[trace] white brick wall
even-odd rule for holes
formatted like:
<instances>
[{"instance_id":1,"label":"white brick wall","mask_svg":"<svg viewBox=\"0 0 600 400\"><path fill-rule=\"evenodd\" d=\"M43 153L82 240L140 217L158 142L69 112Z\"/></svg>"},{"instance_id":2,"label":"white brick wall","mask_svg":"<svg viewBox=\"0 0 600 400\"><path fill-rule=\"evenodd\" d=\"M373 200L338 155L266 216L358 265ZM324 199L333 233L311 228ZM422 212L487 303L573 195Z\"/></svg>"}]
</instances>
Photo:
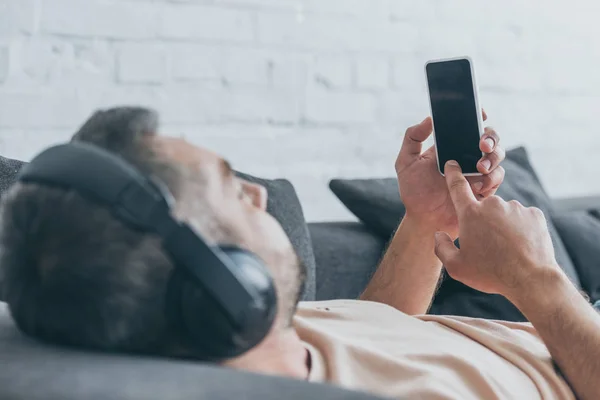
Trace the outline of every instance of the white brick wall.
<instances>
[{"instance_id":1,"label":"white brick wall","mask_svg":"<svg viewBox=\"0 0 600 400\"><path fill-rule=\"evenodd\" d=\"M213 148L227 156L237 168L266 177L288 176L295 184L310 220L347 219L351 217L327 189L327 181L333 177L393 176L393 163L405 127L421 120L428 112L422 67L426 59L468 54L475 60L483 104L507 146L526 145L550 194L560 196L600 193L599 164L600 135L597 119L600 94L600 28L597 22L600 4L591 0L565 1L393 0L0 0L0 155L28 159L45 146L67 139L95 108L131 103L154 107L161 112L165 133L187 136L193 142Z\"/></svg>"}]
</instances>

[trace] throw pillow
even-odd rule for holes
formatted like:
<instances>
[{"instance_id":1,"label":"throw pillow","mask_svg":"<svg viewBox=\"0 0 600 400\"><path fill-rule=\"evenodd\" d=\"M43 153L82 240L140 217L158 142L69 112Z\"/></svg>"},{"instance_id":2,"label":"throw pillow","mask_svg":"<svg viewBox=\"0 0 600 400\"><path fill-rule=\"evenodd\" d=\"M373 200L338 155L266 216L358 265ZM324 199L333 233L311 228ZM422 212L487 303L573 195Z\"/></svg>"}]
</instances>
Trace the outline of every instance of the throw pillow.
<instances>
[{"instance_id":1,"label":"throw pillow","mask_svg":"<svg viewBox=\"0 0 600 400\"><path fill-rule=\"evenodd\" d=\"M307 279L303 297L304 300L315 300L315 262L311 240L301 205L294 188L288 180L267 180L240 173L237 173L243 178L262 185L267 189L268 195L267 211L280 223L288 236L300 260L307 266ZM15 181L19 170L26 163L19 161L0 157L0 197ZM0 267L0 284L2 280L2 272ZM2 293L0 293L0 301L2 298Z\"/></svg>"},{"instance_id":2,"label":"throw pillow","mask_svg":"<svg viewBox=\"0 0 600 400\"><path fill-rule=\"evenodd\" d=\"M361 179L353 180L335 179L330 182L330 188L346 207L365 224L387 240L391 237L405 213L405 209L399 195L396 177L383 179ZM506 200L517 200L526 206L534 206L540 208L549 219L552 209L552 201L545 192L528 158L527 152L522 146L507 152L506 160L502 165L506 171L505 180L496 194ZM578 285L579 280L569 256L554 226L549 220L549 228L555 249L557 260L571 279Z\"/></svg>"},{"instance_id":3,"label":"throw pillow","mask_svg":"<svg viewBox=\"0 0 600 400\"><path fill-rule=\"evenodd\" d=\"M398 226L406 211L399 195L399 190L398 183L396 178L375 178L373 179L334 179L330 181L329 187L342 203L362 222L376 233L386 240L390 238Z\"/></svg>"},{"instance_id":4,"label":"throw pillow","mask_svg":"<svg viewBox=\"0 0 600 400\"><path fill-rule=\"evenodd\" d=\"M268 193L267 206L267 210L281 225L283 229L288 236L300 260L306 267L307 273L306 282L303 295L302 300L307 301L315 300L316 286L316 264L310 235L301 204L293 185L288 180L282 179L270 180L258 178L253 176L237 172L237 175L243 179L259 184L265 187Z\"/></svg>"},{"instance_id":5,"label":"throw pillow","mask_svg":"<svg viewBox=\"0 0 600 400\"><path fill-rule=\"evenodd\" d=\"M590 297L594 302L600 300L600 220L586 211L571 211L567 212L557 212L553 214L552 219L564 243L566 248L572 259L581 281L582 288Z\"/></svg>"},{"instance_id":6,"label":"throw pillow","mask_svg":"<svg viewBox=\"0 0 600 400\"><path fill-rule=\"evenodd\" d=\"M330 187L339 199L366 225L387 241L391 237L406 212L399 195L396 177L385 179L337 180L330 181ZM517 200L526 206L536 206L544 212L548 219L548 226L554 246L557 260L566 273L575 284L580 285L579 278L568 253L550 217L552 210L552 202L544 190L529 160L525 149L520 147L507 152L507 157L503 165L506 171L505 181L496 194L506 200ZM525 320L522 314L502 296L492 296L479 292L445 276L431 310L435 314L447 314L521 321Z\"/></svg>"}]
</instances>

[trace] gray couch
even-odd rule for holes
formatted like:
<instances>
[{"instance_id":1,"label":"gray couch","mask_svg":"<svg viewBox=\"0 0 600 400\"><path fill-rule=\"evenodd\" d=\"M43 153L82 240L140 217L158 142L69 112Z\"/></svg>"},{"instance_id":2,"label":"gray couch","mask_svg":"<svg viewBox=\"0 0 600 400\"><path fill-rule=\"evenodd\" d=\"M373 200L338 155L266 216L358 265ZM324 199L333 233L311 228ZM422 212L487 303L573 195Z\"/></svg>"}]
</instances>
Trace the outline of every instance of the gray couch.
<instances>
[{"instance_id":1,"label":"gray couch","mask_svg":"<svg viewBox=\"0 0 600 400\"><path fill-rule=\"evenodd\" d=\"M321 399L374 400L378 397L356 392L352 392L325 385L317 385L293 380L255 375L197 363L172 360L87 353L38 343L20 334L14 326L4 304L0 302L0 400L17 400L60 399L64 400L99 399L139 400L146 399L180 400L189 399L229 399L272 400ZM356 222L340 223L319 223L309 224L317 264L316 275L316 299L355 298L366 285L384 249L385 242L360 223ZM600 202L597 198L564 200L557 203L559 208L571 210L593 208Z\"/></svg>"},{"instance_id":2,"label":"gray couch","mask_svg":"<svg viewBox=\"0 0 600 400\"><path fill-rule=\"evenodd\" d=\"M255 375L204 364L174 360L92 353L57 347L40 343L22 335L15 327L9 315L5 304L0 302L0 400L23 399L29 400L46 399L74 400L84 399L117 399L130 400L153 399L175 400L192 399L247 399L251 400L308 399L377 399L367 394L347 391L332 386L311 384L295 380ZM291 185L285 181L267 181L245 176L266 186L269 191L268 209L282 224L301 258L310 265L305 298L311 300L321 300L341 298L356 298L367 284L381 257L389 235L381 235L359 222L321 223L305 224L300 205ZM586 214L573 219L570 214L565 215L565 222L580 221L569 235L571 258L580 268L580 280L598 283L594 286L600 298L600 275L595 256L597 235L600 230L600 219L589 219L586 210L599 208L600 198L586 198L554 201L554 209L562 212ZM437 313L451 313L455 310L462 315L498 317L502 315L502 302L498 299L470 291L447 280L443 285L431 311ZM12 183L22 163L0 157L0 196ZM582 239L578 236L585 223L588 229ZM2 271L0 267L0 283L2 283Z\"/></svg>"},{"instance_id":3,"label":"gray couch","mask_svg":"<svg viewBox=\"0 0 600 400\"><path fill-rule=\"evenodd\" d=\"M177 400L200 399L298 400L303 399L318 399L377 400L374 396L357 392L352 392L325 385L310 384L294 380L262 376L225 369L199 363L163 359L97 354L56 347L40 343L22 335L15 327L8 313L5 303L0 304L0 400L17 400L59 399L63 400L100 399L138 400L147 399ZM317 270L317 298L355 298L369 278L370 273L375 267L383 249L384 242L372 234L361 223L321 223L309 225L319 266Z\"/></svg>"}]
</instances>

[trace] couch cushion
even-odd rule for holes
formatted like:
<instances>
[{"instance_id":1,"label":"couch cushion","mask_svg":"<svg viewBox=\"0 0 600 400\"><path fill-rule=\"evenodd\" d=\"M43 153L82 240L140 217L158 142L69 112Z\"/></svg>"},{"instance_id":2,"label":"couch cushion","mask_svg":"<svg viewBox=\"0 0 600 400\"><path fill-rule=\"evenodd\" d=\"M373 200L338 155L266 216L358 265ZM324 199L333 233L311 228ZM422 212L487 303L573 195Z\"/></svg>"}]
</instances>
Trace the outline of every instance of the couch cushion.
<instances>
[{"instance_id":1,"label":"couch cushion","mask_svg":"<svg viewBox=\"0 0 600 400\"><path fill-rule=\"evenodd\" d=\"M572 259L581 281L582 288L590 297L594 302L600 300L600 220L595 216L585 211L572 211L568 212L555 212L552 217L553 222L559 232Z\"/></svg>"},{"instance_id":2,"label":"couch cushion","mask_svg":"<svg viewBox=\"0 0 600 400\"><path fill-rule=\"evenodd\" d=\"M14 326L3 303L0 303L0 359L2 363L0 370L0 399L10 400L14 399L41 400L53 399L70 400L88 399L93 400L131 400L154 399L176 400L201 399L221 400L236 399L261 400L279 400L285 392L284 398L292 400L315 399L330 399L377 400L374 396L356 392L351 392L325 385L310 384L303 381L263 376L198 363L140 357L133 357L84 352L41 344L21 335Z\"/></svg>"},{"instance_id":3,"label":"couch cushion","mask_svg":"<svg viewBox=\"0 0 600 400\"><path fill-rule=\"evenodd\" d=\"M22 166L23 166L24 162L16 160L10 159L0 156L0 199L3 193L15 182L17 175Z\"/></svg>"},{"instance_id":4,"label":"couch cushion","mask_svg":"<svg viewBox=\"0 0 600 400\"><path fill-rule=\"evenodd\" d=\"M239 176L252 182L263 185L267 189L268 195L267 211L282 225L300 259L307 266L307 278L303 300L315 300L315 262L312 248L312 244L301 205L294 188L289 181L281 179L275 180L267 180L240 173ZM20 161L0 157L0 197L15 182L18 172L24 163ZM2 273L0 267L0 284L2 281ZM3 295L0 291L0 301Z\"/></svg>"},{"instance_id":5,"label":"couch cushion","mask_svg":"<svg viewBox=\"0 0 600 400\"><path fill-rule=\"evenodd\" d=\"M309 227L313 243L317 268L316 273L317 283L316 300L342 299L356 299L363 291L377 267L384 251L386 242L380 237L374 234L360 222L336 222L332 223L310 223Z\"/></svg>"},{"instance_id":6,"label":"couch cushion","mask_svg":"<svg viewBox=\"0 0 600 400\"><path fill-rule=\"evenodd\" d=\"M333 192L346 207L367 226L383 238L389 239L398 226L405 213L405 208L400 198L398 184L396 178L375 178L371 179L332 179L329 184L330 188Z\"/></svg>"},{"instance_id":7,"label":"couch cushion","mask_svg":"<svg viewBox=\"0 0 600 400\"><path fill-rule=\"evenodd\" d=\"M385 240L390 238L404 214L405 209L399 195L396 177L387 179L357 180L332 180L330 184L331 189L346 206L362 221ZM555 249L557 261L576 285L580 284L578 275L559 235L549 216L552 212L552 202L544 190L529 161L527 153L524 148L520 147L507 152L507 160L502 164L506 171L505 181L496 194L506 200L517 200L526 206L535 206L541 209L549 219L548 226ZM446 277L434 302L431 313L463 315L476 317L499 318L518 321L524 320L522 314L503 297L484 294Z\"/></svg>"}]
</instances>

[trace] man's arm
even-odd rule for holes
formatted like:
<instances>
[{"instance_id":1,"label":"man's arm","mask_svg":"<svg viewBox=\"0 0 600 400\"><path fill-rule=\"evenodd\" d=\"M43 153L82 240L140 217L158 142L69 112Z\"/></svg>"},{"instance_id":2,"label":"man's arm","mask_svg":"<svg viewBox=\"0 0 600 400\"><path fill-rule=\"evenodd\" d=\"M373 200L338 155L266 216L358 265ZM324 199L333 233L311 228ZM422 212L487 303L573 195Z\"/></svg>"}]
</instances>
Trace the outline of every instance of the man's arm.
<instances>
[{"instance_id":1,"label":"man's arm","mask_svg":"<svg viewBox=\"0 0 600 400\"><path fill-rule=\"evenodd\" d=\"M515 201L506 202L498 197L492 197L480 202L475 198L457 162L447 162L445 171L448 188L458 215L461 243L461 249L455 247L450 236L441 232L436 235L436 253L452 277L473 288L485 292L503 295L521 310L538 331L575 393L582 399L597 399L600 391L600 316L584 299L557 264L547 223L543 213L539 209L526 207Z\"/></svg>"},{"instance_id":2,"label":"man's arm","mask_svg":"<svg viewBox=\"0 0 600 400\"><path fill-rule=\"evenodd\" d=\"M558 267L550 270L544 270L539 278L532 278L530 282L535 282L529 290L510 295L509 300L514 303L536 328L550 351L555 361L579 398L584 400L589 399L597 399L600 393L600 314L589 305Z\"/></svg>"},{"instance_id":3,"label":"man's arm","mask_svg":"<svg viewBox=\"0 0 600 400\"><path fill-rule=\"evenodd\" d=\"M430 306L439 281L442 265L434 252L434 228L430 228L413 220L407 216L403 220L393 238L383 259L369 284L361 297L362 300L376 301L387 304L409 315L425 314Z\"/></svg>"},{"instance_id":4,"label":"man's arm","mask_svg":"<svg viewBox=\"0 0 600 400\"><path fill-rule=\"evenodd\" d=\"M423 152L422 144L432 133L432 118L427 118L420 123L407 129L402 146L395 165L401 197L406 208L406 216L397 231L379 267L361 298L388 304L408 314L421 314L427 312L440 277L441 264L434 253L434 233L439 230L444 230L456 238L458 234L457 218L445 181L438 169L435 150L433 146ZM499 165L506 154L499 144L499 137L493 129L486 128L480 142L480 148L484 155L477 165L481 176L468 178L472 189L481 199L488 198L494 194L504 178L504 170ZM488 117L483 113L484 120Z\"/></svg>"}]
</instances>

